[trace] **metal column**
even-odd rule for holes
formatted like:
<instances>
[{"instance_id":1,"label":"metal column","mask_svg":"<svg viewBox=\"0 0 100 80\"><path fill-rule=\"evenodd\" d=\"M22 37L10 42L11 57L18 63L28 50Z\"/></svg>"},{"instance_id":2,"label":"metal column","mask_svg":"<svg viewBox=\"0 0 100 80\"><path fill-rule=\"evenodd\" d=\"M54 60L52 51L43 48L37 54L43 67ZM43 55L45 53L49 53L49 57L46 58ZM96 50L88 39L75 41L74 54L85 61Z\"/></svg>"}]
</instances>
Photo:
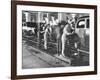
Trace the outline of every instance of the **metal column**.
<instances>
[{"instance_id":1,"label":"metal column","mask_svg":"<svg viewBox=\"0 0 100 80\"><path fill-rule=\"evenodd\" d=\"M38 12L37 17L38 29L37 35L37 39L38 43L37 42L37 47L40 47L40 16L41 12Z\"/></svg>"}]
</instances>

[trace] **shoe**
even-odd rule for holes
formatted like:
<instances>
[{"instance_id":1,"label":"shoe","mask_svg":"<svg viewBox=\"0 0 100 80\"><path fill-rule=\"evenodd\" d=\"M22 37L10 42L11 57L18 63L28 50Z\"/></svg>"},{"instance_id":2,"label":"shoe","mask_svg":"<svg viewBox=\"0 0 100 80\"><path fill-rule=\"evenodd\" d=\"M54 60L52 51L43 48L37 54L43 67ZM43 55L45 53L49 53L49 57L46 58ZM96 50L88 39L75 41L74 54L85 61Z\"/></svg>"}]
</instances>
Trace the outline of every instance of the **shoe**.
<instances>
[{"instance_id":1,"label":"shoe","mask_svg":"<svg viewBox=\"0 0 100 80\"><path fill-rule=\"evenodd\" d=\"M60 55L60 56L65 58L66 56L63 54Z\"/></svg>"}]
</instances>

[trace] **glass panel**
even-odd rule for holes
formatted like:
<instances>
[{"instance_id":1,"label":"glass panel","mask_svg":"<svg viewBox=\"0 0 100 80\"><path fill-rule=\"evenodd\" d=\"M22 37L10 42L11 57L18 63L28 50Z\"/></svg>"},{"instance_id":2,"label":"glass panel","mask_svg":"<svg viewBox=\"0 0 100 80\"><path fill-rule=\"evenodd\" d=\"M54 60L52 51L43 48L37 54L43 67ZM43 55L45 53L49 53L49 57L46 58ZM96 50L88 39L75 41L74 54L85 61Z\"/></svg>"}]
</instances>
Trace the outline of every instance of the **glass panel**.
<instances>
[{"instance_id":1,"label":"glass panel","mask_svg":"<svg viewBox=\"0 0 100 80\"><path fill-rule=\"evenodd\" d=\"M84 20L79 20L79 22L77 24L77 28L85 28L85 20L83 19Z\"/></svg>"}]
</instances>

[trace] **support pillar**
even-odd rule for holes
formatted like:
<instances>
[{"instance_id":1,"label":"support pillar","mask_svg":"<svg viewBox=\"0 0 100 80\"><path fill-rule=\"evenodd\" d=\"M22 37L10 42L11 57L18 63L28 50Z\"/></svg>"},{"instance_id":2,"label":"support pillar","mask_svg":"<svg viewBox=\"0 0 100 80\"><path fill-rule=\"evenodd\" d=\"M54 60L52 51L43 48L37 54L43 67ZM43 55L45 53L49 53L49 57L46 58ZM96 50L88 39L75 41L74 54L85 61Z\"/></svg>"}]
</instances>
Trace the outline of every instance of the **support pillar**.
<instances>
[{"instance_id":1,"label":"support pillar","mask_svg":"<svg viewBox=\"0 0 100 80\"><path fill-rule=\"evenodd\" d=\"M37 42L37 47L40 47L40 16L41 12L38 12L37 17L38 28L37 32L38 30L37 35L37 40L38 44Z\"/></svg>"}]
</instances>

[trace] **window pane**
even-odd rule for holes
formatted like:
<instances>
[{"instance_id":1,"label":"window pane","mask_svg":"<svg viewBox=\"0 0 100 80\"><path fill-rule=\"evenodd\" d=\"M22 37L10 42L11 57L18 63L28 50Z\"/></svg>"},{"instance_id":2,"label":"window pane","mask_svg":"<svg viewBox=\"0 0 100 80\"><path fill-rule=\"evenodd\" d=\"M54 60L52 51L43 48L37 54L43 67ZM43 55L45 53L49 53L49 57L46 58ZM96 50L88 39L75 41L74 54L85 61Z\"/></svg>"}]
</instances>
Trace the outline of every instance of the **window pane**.
<instances>
[{"instance_id":1,"label":"window pane","mask_svg":"<svg viewBox=\"0 0 100 80\"><path fill-rule=\"evenodd\" d=\"M90 26L89 23L89 19L87 19L86 29L87 28L91 27Z\"/></svg>"},{"instance_id":2,"label":"window pane","mask_svg":"<svg viewBox=\"0 0 100 80\"><path fill-rule=\"evenodd\" d=\"M77 28L84 28L85 26L85 20L80 20L77 24Z\"/></svg>"}]
</instances>

